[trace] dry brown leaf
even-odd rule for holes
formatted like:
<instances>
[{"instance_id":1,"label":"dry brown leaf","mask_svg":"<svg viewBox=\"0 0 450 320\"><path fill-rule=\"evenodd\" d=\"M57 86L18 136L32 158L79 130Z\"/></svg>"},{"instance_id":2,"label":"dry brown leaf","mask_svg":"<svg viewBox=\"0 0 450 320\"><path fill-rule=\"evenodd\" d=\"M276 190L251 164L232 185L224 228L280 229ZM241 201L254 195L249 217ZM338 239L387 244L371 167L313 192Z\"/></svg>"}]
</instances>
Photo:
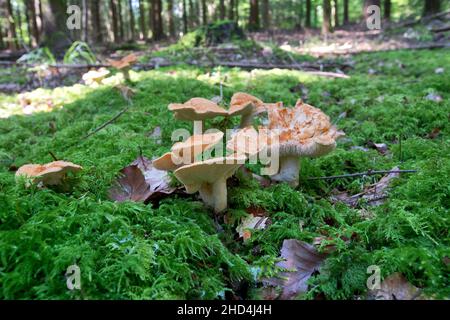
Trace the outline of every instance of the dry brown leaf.
<instances>
[{"instance_id":1,"label":"dry brown leaf","mask_svg":"<svg viewBox=\"0 0 450 320\"><path fill-rule=\"evenodd\" d=\"M383 143L376 143L372 141L368 141L367 144L368 147L377 150L380 154L384 155L388 154L388 149L387 144Z\"/></svg>"},{"instance_id":2,"label":"dry brown leaf","mask_svg":"<svg viewBox=\"0 0 450 320\"><path fill-rule=\"evenodd\" d=\"M433 129L427 136L427 138L432 139L434 139L438 137L441 131L441 129L437 127Z\"/></svg>"},{"instance_id":3,"label":"dry brown leaf","mask_svg":"<svg viewBox=\"0 0 450 320\"><path fill-rule=\"evenodd\" d=\"M314 246L294 239L287 239L282 242L281 257L286 261L279 262L277 265L282 268L292 270L292 271L281 272L276 278L271 278L264 281L267 285L282 287L282 292L279 298L285 300L290 300L296 298L298 295L306 292L308 288L307 282L313 273L320 270L319 269L322 263L326 259L326 254L322 254L318 253Z\"/></svg>"},{"instance_id":4,"label":"dry brown leaf","mask_svg":"<svg viewBox=\"0 0 450 320\"><path fill-rule=\"evenodd\" d=\"M248 240L251 236L252 235L251 230L263 230L269 225L270 221L268 217L250 215L243 219L240 225L236 228L236 230L239 234L240 237L244 239L244 241Z\"/></svg>"},{"instance_id":5,"label":"dry brown leaf","mask_svg":"<svg viewBox=\"0 0 450 320\"><path fill-rule=\"evenodd\" d=\"M405 277L400 273L393 273L382 281L380 285L380 289L371 290L367 293L369 297L377 300L413 300L422 299L425 297L421 297L421 290L409 283Z\"/></svg>"}]
</instances>

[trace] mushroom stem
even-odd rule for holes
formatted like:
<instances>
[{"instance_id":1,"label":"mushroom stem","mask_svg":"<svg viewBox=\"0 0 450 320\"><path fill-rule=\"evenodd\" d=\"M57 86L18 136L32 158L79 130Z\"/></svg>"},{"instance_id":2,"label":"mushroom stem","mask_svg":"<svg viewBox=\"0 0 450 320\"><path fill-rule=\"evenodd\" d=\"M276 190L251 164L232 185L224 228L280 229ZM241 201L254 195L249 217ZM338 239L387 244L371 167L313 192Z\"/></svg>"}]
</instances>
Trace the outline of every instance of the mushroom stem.
<instances>
[{"instance_id":1,"label":"mushroom stem","mask_svg":"<svg viewBox=\"0 0 450 320\"><path fill-rule=\"evenodd\" d=\"M214 208L214 213L219 213L227 208L227 195L226 180L220 179L215 182L211 184L205 184L200 188L199 192L202 199L205 203L207 205Z\"/></svg>"},{"instance_id":2,"label":"mushroom stem","mask_svg":"<svg viewBox=\"0 0 450 320\"><path fill-rule=\"evenodd\" d=\"M130 73L129 75L130 68L125 68L122 70L124 77L125 80L130 80Z\"/></svg>"},{"instance_id":3,"label":"mushroom stem","mask_svg":"<svg viewBox=\"0 0 450 320\"><path fill-rule=\"evenodd\" d=\"M292 187L296 187L299 183L299 178L300 162L298 156L285 156L280 158L280 168L279 173L270 178L275 181L286 182Z\"/></svg>"},{"instance_id":4,"label":"mushroom stem","mask_svg":"<svg viewBox=\"0 0 450 320\"><path fill-rule=\"evenodd\" d=\"M248 126L252 125L253 115L253 113L248 113L250 114L243 114L241 117L240 128L246 128Z\"/></svg>"}]
</instances>

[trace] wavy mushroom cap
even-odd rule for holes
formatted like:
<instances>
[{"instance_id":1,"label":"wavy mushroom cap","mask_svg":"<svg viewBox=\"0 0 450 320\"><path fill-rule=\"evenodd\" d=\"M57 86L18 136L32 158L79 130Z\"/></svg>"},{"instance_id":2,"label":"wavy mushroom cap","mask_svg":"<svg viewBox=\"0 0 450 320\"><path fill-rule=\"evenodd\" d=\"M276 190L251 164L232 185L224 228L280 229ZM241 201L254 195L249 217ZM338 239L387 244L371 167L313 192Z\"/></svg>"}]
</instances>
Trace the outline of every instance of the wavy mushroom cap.
<instances>
[{"instance_id":1,"label":"wavy mushroom cap","mask_svg":"<svg viewBox=\"0 0 450 320\"><path fill-rule=\"evenodd\" d=\"M228 112L230 116L249 114L261 112L265 110L263 101L251 95L246 93L238 92L233 95L231 99L229 111Z\"/></svg>"},{"instance_id":2,"label":"wavy mushroom cap","mask_svg":"<svg viewBox=\"0 0 450 320\"><path fill-rule=\"evenodd\" d=\"M228 114L227 110L223 109L215 103L209 100L202 98L193 98L183 104L170 104L168 107L169 110L174 112L176 118L180 120L190 120L188 121L202 120L214 118L217 116L227 116Z\"/></svg>"},{"instance_id":3,"label":"wavy mushroom cap","mask_svg":"<svg viewBox=\"0 0 450 320\"><path fill-rule=\"evenodd\" d=\"M130 54L126 56L119 60L108 59L108 61L114 68L121 69L130 67L137 62L137 56L134 54Z\"/></svg>"},{"instance_id":4,"label":"wavy mushroom cap","mask_svg":"<svg viewBox=\"0 0 450 320\"><path fill-rule=\"evenodd\" d=\"M246 160L246 157L242 155L234 155L227 157L215 158L183 166L174 171L175 176L180 182L184 184L188 193L194 193L200 190L201 186L204 184L213 184L220 180L225 180L232 176L240 166L244 164Z\"/></svg>"},{"instance_id":5,"label":"wavy mushroom cap","mask_svg":"<svg viewBox=\"0 0 450 320\"><path fill-rule=\"evenodd\" d=\"M237 154L243 154L249 156L257 154L263 150L274 142L275 135L265 128L260 128L259 132L251 126L248 127L241 129L235 133L232 137L227 143L227 150L233 151Z\"/></svg>"},{"instance_id":6,"label":"wavy mushroom cap","mask_svg":"<svg viewBox=\"0 0 450 320\"><path fill-rule=\"evenodd\" d=\"M193 163L198 155L213 147L221 141L222 141L224 135L223 132L216 132L200 135L194 135L190 137L185 141L176 143L172 146L171 151L165 154L159 158L154 160L153 163L156 169L170 171L174 170L183 165L189 164Z\"/></svg>"},{"instance_id":7,"label":"wavy mushroom cap","mask_svg":"<svg viewBox=\"0 0 450 320\"><path fill-rule=\"evenodd\" d=\"M67 172L76 172L82 169L82 167L73 163L64 161L55 161L50 163L42 165L36 164L28 164L21 167L17 170L16 174L16 178L23 176L31 178L33 182L43 182L44 185L55 185L59 184Z\"/></svg>"},{"instance_id":8,"label":"wavy mushroom cap","mask_svg":"<svg viewBox=\"0 0 450 320\"><path fill-rule=\"evenodd\" d=\"M311 157L323 155L331 151L335 148L337 139L345 135L342 131L338 131L336 127L332 125L328 116L319 109L304 103L300 99L294 108L272 108L268 110L269 118L269 129L278 131L279 137L280 155L286 155L311 156Z\"/></svg>"}]
</instances>

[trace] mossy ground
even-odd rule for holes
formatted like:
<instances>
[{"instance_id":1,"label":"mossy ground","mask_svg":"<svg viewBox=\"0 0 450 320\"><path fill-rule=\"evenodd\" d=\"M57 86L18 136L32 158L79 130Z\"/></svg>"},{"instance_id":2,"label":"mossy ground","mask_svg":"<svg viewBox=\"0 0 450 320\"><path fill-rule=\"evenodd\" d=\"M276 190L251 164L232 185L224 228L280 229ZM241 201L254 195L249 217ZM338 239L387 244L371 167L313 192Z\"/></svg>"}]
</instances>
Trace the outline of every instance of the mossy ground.
<instances>
[{"instance_id":1,"label":"mossy ground","mask_svg":"<svg viewBox=\"0 0 450 320\"><path fill-rule=\"evenodd\" d=\"M61 107L53 112L22 115L15 96L0 95L0 111L11 116L0 120L0 297L6 299L76 299L158 299L173 298L212 299L225 297L240 279L250 284L246 298L260 298L255 279L272 274L283 239L294 238L308 242L325 234L337 248L327 259L320 275L313 277L306 299L321 293L328 299L348 299L366 293L367 266L379 265L383 277L397 271L403 273L411 283L438 297L450 297L449 265L443 257L449 257L450 159L450 70L437 74L434 69L450 65L449 51L404 51L359 55L350 79L313 78L300 72L280 70L247 72L234 69L200 69L183 66L131 74L135 91L134 106L116 121L86 140L80 139L125 107L125 101L109 84L95 90L79 85L46 91ZM335 121L345 110L348 116L339 118L337 125L348 134L334 152L320 159L303 159L301 163L301 183L297 191L283 184L263 189L253 181L243 180L229 192L229 224L218 229L212 214L196 199L174 198L163 200L159 207L130 202L117 204L109 200L107 193L119 170L135 159L140 147L147 157L159 156L171 147L171 130L182 127L191 129L188 123L174 121L166 106L172 102L182 102L196 96L210 98L219 95L218 78L226 76L224 95L226 102L234 92L243 90L268 101L281 101L292 106L301 94L290 91L301 82L309 90L307 102L322 109ZM360 208L353 209L343 204L331 204L329 197L333 189L346 190L356 193L380 177L366 177L328 181L307 180L308 177L361 172L370 169L390 169L397 165L403 169L417 169L418 173L402 176L394 184L387 201L379 207L366 207L374 214L370 220L361 217ZM15 181L11 166L52 161L49 150L60 158L82 165L84 169L74 182L73 190L64 193L51 190L26 189ZM251 206L265 208L273 221L265 231L257 231L246 243L236 240L235 229L239 217ZM81 269L82 291L68 291L64 275L67 267L75 262ZM368 140L387 143L390 153L384 156L373 150L354 150L351 146L364 146ZM148 136L156 126L162 127L162 145ZM444 101L434 102L424 98L431 92L441 95ZM433 140L426 136L437 127L441 133ZM341 241L340 236L351 238L350 242ZM376 69L377 73L370 75L367 69Z\"/></svg>"}]
</instances>

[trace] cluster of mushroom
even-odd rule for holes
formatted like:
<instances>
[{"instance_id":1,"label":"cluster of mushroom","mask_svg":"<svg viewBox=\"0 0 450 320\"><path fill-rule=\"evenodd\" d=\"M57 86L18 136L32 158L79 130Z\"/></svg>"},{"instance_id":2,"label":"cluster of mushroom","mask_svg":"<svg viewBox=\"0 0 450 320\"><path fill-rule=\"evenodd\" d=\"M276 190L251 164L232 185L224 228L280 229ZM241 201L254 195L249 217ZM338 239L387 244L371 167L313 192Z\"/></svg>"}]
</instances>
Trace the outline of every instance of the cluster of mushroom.
<instances>
[{"instance_id":1,"label":"cluster of mushroom","mask_svg":"<svg viewBox=\"0 0 450 320\"><path fill-rule=\"evenodd\" d=\"M226 110L210 100L199 98L194 98L183 104L170 104L168 108L178 120L202 121L202 127L205 120L214 118L218 116L226 117L241 116L240 128L226 144L227 151L231 151L231 155L219 156L208 160L196 159L202 154L222 142L224 134L220 132L206 134L194 128L194 135L184 142L175 143L170 152L153 161L154 167L160 170L173 171L176 178L184 184L188 193L199 192L203 201L217 212L225 210L227 206L227 192L226 181L244 164L246 160L262 151L267 149L276 150L279 157L280 164L278 172L271 176L271 180L288 182L291 186L297 186L299 179L299 157L315 157L323 155L333 150L336 145L336 140L345 134L331 124L329 117L319 109L306 104L299 100L294 108L284 108L282 103L265 103L255 97L245 93L236 93L231 99L230 108ZM269 123L267 127L259 127L258 133L252 125L254 116L263 112L267 112Z\"/></svg>"},{"instance_id":2,"label":"cluster of mushroom","mask_svg":"<svg viewBox=\"0 0 450 320\"><path fill-rule=\"evenodd\" d=\"M108 59L108 63L114 68L123 74L124 79L130 80L129 72L131 68L137 61L137 56L134 54L130 54L118 60ZM82 79L86 85L96 87L102 84L104 79L111 73L106 68L102 67L97 70L91 70L83 75Z\"/></svg>"}]
</instances>

